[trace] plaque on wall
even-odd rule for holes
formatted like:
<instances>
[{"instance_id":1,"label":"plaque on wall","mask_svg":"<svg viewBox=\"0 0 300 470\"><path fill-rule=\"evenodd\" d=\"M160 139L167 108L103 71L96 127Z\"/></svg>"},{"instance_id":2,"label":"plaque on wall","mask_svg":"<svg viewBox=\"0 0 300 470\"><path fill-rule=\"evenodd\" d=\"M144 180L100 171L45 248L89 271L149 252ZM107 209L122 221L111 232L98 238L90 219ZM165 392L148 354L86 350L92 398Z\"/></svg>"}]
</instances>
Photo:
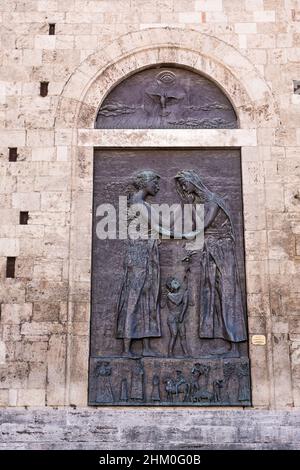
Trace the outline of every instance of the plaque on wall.
<instances>
[{"instance_id":1,"label":"plaque on wall","mask_svg":"<svg viewBox=\"0 0 300 470\"><path fill-rule=\"evenodd\" d=\"M234 110L230 102L223 92L208 78L186 69L175 67L166 67L161 66L146 69L132 75L117 85L104 100L99 109L96 124L96 128L104 129L109 128L139 128L143 129L160 128L168 128L175 129L184 128L189 129L202 128L206 129L213 128L237 128L237 118Z\"/></svg>"},{"instance_id":2,"label":"plaque on wall","mask_svg":"<svg viewBox=\"0 0 300 470\"><path fill-rule=\"evenodd\" d=\"M89 379L89 405L220 406L250 406L250 379L245 291L244 251L240 155L239 150L201 149L184 150L168 149L150 150L104 149L95 151L94 176L91 341ZM187 202L192 212L197 205L203 206L204 236L201 248L192 249L190 244L196 232L194 225L188 233L183 227L180 238L174 228L174 216L167 232L161 217L154 218L153 224L140 217L143 213L154 215L161 205L183 207ZM151 234L136 238L135 233Z\"/></svg>"}]
</instances>

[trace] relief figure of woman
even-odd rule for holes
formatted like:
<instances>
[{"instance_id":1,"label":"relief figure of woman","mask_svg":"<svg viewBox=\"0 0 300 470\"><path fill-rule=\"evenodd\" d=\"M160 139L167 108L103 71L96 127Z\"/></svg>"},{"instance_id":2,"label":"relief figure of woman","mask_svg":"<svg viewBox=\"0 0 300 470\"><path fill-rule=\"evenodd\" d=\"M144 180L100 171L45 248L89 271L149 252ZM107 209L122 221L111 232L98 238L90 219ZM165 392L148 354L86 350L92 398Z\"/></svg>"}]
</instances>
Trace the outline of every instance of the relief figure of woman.
<instances>
[{"instance_id":1,"label":"relief figure of woman","mask_svg":"<svg viewBox=\"0 0 300 470\"><path fill-rule=\"evenodd\" d=\"M204 204L204 246L201 255L201 269L199 319L199 338L220 338L235 343L246 341L247 335L244 305L236 255L236 248L234 232L231 216L222 198L205 186L200 177L194 170L179 171L176 177L178 191L184 201L194 204Z\"/></svg>"}]
</instances>

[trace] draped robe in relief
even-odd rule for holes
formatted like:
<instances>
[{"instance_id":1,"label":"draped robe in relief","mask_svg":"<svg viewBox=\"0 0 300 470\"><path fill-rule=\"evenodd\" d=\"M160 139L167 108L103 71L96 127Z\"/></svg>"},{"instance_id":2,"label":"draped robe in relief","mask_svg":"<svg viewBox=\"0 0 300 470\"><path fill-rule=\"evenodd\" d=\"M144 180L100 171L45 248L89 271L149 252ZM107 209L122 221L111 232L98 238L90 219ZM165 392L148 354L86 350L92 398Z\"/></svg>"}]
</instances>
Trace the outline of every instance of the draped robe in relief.
<instances>
[{"instance_id":1,"label":"draped robe in relief","mask_svg":"<svg viewBox=\"0 0 300 470\"><path fill-rule=\"evenodd\" d=\"M199 336L202 338L221 338L233 342L247 341L247 337L244 302L243 301L235 249L235 243L232 224L230 217L224 206L220 204L220 200L214 200L219 207L218 213L212 223L205 230L204 247L201 260L200 305L200 313Z\"/></svg>"},{"instance_id":2,"label":"draped robe in relief","mask_svg":"<svg viewBox=\"0 0 300 470\"><path fill-rule=\"evenodd\" d=\"M158 248L157 239L127 239L127 250L124 262L124 275L119 297L117 311L118 309L117 330L116 337L126 339L140 339L161 336L159 300L160 276L159 253ZM143 202L149 211L152 207L146 202ZM141 229L148 230L148 226Z\"/></svg>"}]
</instances>

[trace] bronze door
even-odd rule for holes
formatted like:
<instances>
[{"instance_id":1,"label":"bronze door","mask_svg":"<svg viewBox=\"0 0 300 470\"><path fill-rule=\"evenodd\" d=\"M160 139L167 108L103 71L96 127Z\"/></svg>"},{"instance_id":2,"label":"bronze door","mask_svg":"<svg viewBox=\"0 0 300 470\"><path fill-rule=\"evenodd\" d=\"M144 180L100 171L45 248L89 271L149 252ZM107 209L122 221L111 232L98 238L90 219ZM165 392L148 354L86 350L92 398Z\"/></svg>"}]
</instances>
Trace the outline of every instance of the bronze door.
<instances>
[{"instance_id":1,"label":"bronze door","mask_svg":"<svg viewBox=\"0 0 300 470\"><path fill-rule=\"evenodd\" d=\"M250 376L248 352L246 307L240 151L236 149L195 149L187 150L169 149L147 150L113 149L115 150L95 150L92 269L92 297L89 396L89 405L145 405L250 406ZM98 239L97 230L99 221L104 220L97 211L100 204L109 203L118 210L121 196L125 197L127 212L127 227L135 220L130 212L132 201L137 201L148 209L157 204L199 203L204 205L204 244L200 250L194 252L188 251L185 239L167 238L160 234L157 238L145 240L120 239Z\"/></svg>"}]
</instances>

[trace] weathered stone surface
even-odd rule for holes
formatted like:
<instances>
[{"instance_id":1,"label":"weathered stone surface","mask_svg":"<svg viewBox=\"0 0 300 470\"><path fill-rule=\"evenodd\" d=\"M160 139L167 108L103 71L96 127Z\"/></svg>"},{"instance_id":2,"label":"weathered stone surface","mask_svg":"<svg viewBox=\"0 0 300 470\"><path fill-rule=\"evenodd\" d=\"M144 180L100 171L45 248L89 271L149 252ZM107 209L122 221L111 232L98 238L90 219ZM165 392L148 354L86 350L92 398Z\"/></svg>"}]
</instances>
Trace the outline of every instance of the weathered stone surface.
<instances>
[{"instance_id":1,"label":"weathered stone surface","mask_svg":"<svg viewBox=\"0 0 300 470\"><path fill-rule=\"evenodd\" d=\"M54 334L50 337L47 355L47 361L48 365L47 374L47 384L46 395L47 405L64 405L66 401L65 396L66 392L65 379L65 371L64 371L66 356L66 340L65 335Z\"/></svg>"},{"instance_id":2,"label":"weathered stone surface","mask_svg":"<svg viewBox=\"0 0 300 470\"><path fill-rule=\"evenodd\" d=\"M103 449L107 450L118 449L153 449L157 450L168 449L279 449L297 449L299 444L300 413L295 411L278 412L272 411L201 410L159 409L151 410L143 409L111 410L105 408L92 411L87 409L72 410L67 408L56 410L6 410L1 413L0 422L0 449ZM43 397L38 390L31 390L32 395L37 395L41 402ZM20 395L20 400L28 402L28 397Z\"/></svg>"}]
</instances>

